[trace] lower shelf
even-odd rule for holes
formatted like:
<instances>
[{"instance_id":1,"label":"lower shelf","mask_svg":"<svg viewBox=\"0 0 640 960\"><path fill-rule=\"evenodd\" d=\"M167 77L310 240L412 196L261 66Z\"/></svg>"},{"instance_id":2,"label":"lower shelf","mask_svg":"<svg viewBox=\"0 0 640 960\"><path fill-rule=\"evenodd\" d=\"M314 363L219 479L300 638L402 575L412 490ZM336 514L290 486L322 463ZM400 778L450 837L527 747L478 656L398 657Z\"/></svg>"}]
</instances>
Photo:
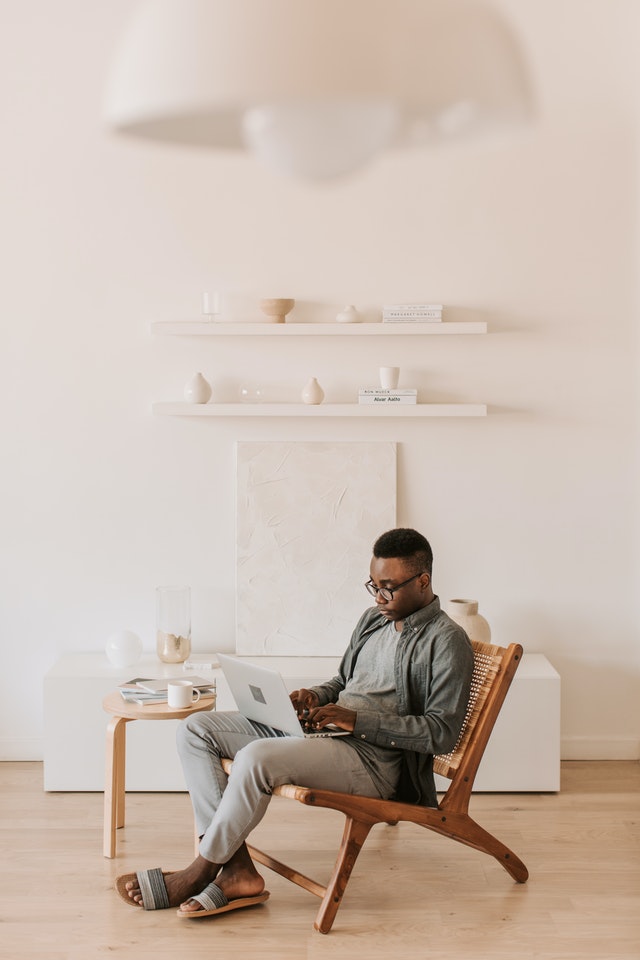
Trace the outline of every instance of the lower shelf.
<instances>
[{"instance_id":1,"label":"lower shelf","mask_svg":"<svg viewBox=\"0 0 640 960\"><path fill-rule=\"evenodd\" d=\"M185 402L161 402L152 404L152 411L155 415L168 416L213 417L364 417L377 418L384 417L405 418L428 417L483 417L487 415L487 408L486 404L454 403L448 404L428 403L393 405L328 404L310 405L295 403L266 403L262 404L222 403L192 404Z\"/></svg>"}]
</instances>

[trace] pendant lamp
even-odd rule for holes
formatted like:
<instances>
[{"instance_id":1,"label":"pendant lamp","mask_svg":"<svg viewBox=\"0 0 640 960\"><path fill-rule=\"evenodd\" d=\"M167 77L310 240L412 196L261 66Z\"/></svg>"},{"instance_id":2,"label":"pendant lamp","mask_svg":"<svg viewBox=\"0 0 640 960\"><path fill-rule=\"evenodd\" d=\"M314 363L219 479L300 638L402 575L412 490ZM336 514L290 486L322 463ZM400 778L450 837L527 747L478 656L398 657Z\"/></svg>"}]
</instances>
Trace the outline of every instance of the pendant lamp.
<instances>
[{"instance_id":1,"label":"pendant lamp","mask_svg":"<svg viewBox=\"0 0 640 960\"><path fill-rule=\"evenodd\" d=\"M354 172L387 149L414 147L481 133L525 120L531 112L527 73L513 33L495 10L477 0L146 0L137 7L115 53L105 95L105 120L114 131L147 139L218 150L250 151L279 174L308 179L326 179Z\"/></svg>"}]
</instances>

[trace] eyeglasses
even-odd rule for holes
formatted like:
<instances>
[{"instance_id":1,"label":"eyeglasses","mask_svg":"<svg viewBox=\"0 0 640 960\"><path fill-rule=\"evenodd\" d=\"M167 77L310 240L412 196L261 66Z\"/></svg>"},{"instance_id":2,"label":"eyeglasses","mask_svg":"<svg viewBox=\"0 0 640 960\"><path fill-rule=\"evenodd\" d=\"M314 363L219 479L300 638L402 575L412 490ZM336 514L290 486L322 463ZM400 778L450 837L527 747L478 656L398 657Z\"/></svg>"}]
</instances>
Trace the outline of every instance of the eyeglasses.
<instances>
[{"instance_id":1,"label":"eyeglasses","mask_svg":"<svg viewBox=\"0 0 640 960\"><path fill-rule=\"evenodd\" d=\"M424 574L422 572L413 576L407 580L392 588L384 588L376 587L371 580L367 581L364 585L371 596L375 597L379 594L382 599L386 601L392 601L395 593L401 588Z\"/></svg>"}]
</instances>

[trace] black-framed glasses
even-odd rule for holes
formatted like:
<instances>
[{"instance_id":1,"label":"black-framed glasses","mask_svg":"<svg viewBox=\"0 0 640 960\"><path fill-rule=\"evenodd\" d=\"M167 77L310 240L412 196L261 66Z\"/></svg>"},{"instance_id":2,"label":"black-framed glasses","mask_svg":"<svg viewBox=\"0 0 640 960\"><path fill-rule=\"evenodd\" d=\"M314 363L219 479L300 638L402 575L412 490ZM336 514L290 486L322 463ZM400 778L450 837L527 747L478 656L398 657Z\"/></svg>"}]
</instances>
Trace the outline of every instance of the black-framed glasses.
<instances>
[{"instance_id":1,"label":"black-framed glasses","mask_svg":"<svg viewBox=\"0 0 640 960\"><path fill-rule=\"evenodd\" d=\"M380 587L376 587L374 583L370 580L365 583L364 585L369 594L375 598L378 594L386 601L392 601L395 593L401 588L424 574L421 572L392 588Z\"/></svg>"}]
</instances>

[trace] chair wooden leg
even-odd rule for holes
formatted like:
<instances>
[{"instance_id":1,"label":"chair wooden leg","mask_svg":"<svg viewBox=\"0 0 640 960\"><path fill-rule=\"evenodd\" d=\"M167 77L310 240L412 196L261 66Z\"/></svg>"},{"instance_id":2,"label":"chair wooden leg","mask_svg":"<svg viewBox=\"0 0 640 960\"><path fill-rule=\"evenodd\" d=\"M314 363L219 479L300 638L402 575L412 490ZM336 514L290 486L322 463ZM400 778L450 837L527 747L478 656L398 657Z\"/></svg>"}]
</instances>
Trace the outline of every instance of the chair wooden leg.
<instances>
[{"instance_id":1,"label":"chair wooden leg","mask_svg":"<svg viewBox=\"0 0 640 960\"><path fill-rule=\"evenodd\" d=\"M523 884L529 877L528 869L516 854L478 824L470 816L466 816L449 832L440 829L438 832L477 850L492 856L499 862L515 881ZM450 815L447 820L454 820Z\"/></svg>"},{"instance_id":2,"label":"chair wooden leg","mask_svg":"<svg viewBox=\"0 0 640 960\"><path fill-rule=\"evenodd\" d=\"M276 859L270 855L248 844L247 848L252 859L278 874L293 883L322 899L326 892L327 888L323 885Z\"/></svg>"},{"instance_id":3,"label":"chair wooden leg","mask_svg":"<svg viewBox=\"0 0 640 960\"><path fill-rule=\"evenodd\" d=\"M314 924L315 929L324 934L330 931L339 907L356 860L373 824L368 822L358 821L347 815L341 846L334 867L332 876L327 885L325 894Z\"/></svg>"},{"instance_id":4,"label":"chair wooden leg","mask_svg":"<svg viewBox=\"0 0 640 960\"><path fill-rule=\"evenodd\" d=\"M494 857L504 868L514 880L520 883L525 883L529 876L528 869L516 854L506 846L472 820L474 830L474 837L480 841L475 847Z\"/></svg>"}]
</instances>

